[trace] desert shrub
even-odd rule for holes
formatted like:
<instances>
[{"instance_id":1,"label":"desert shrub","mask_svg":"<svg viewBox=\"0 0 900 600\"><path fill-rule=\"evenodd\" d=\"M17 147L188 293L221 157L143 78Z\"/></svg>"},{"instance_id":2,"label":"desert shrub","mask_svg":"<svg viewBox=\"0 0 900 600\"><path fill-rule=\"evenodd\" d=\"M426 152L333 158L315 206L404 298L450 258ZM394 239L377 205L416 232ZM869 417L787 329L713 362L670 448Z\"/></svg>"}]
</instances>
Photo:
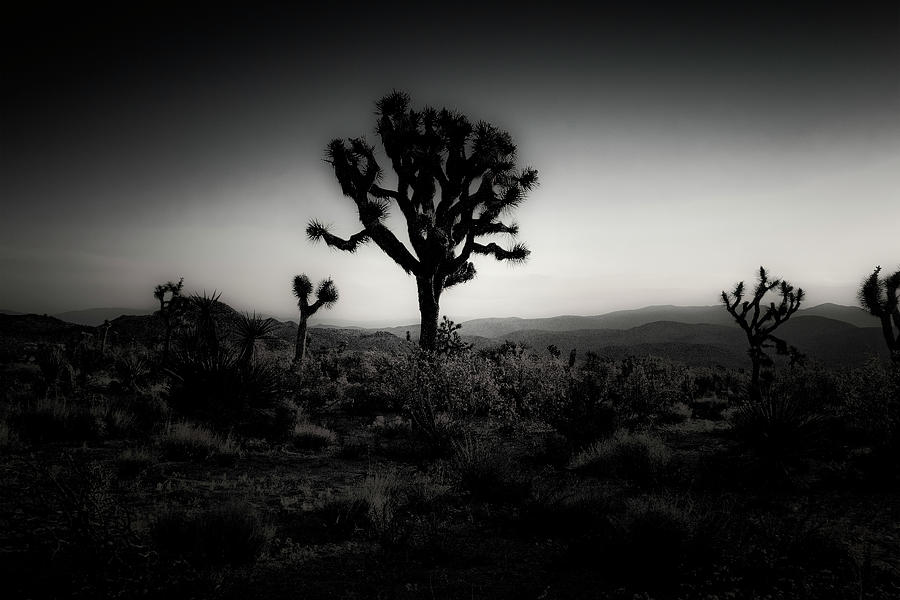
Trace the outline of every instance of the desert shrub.
<instances>
[{"instance_id":1,"label":"desert shrub","mask_svg":"<svg viewBox=\"0 0 900 600\"><path fill-rule=\"evenodd\" d=\"M608 436L617 428L618 416L611 402L598 395L589 387L582 387L577 380L572 385L567 399L547 409L545 418L567 441L570 449L579 449L595 440Z\"/></svg>"},{"instance_id":2,"label":"desert shrub","mask_svg":"<svg viewBox=\"0 0 900 600\"><path fill-rule=\"evenodd\" d=\"M158 516L152 528L152 537L160 554L171 559L183 559L197 567L219 567L226 566L237 567L252 564L266 551L274 535L274 528L267 524L250 504L243 502L233 502L200 512L190 512L182 510L169 510Z\"/></svg>"},{"instance_id":3,"label":"desert shrub","mask_svg":"<svg viewBox=\"0 0 900 600\"><path fill-rule=\"evenodd\" d=\"M9 425L5 419L0 420L0 451L6 451L14 449L18 446L18 437L15 431L11 429Z\"/></svg>"},{"instance_id":4,"label":"desert shrub","mask_svg":"<svg viewBox=\"0 0 900 600\"><path fill-rule=\"evenodd\" d=\"M726 405L730 398L736 398L742 395L749 385L749 378L747 374L720 366L712 367L695 367L690 369L692 375L696 397L700 398L713 396L720 398Z\"/></svg>"},{"instance_id":5,"label":"desert shrub","mask_svg":"<svg viewBox=\"0 0 900 600\"><path fill-rule=\"evenodd\" d=\"M663 424L674 424L681 423L690 419L693 414L692 408L683 402L676 402L665 407L657 416L657 422Z\"/></svg>"},{"instance_id":6,"label":"desert shrub","mask_svg":"<svg viewBox=\"0 0 900 600\"><path fill-rule=\"evenodd\" d=\"M610 526L609 516L613 510L609 498L592 491L575 488L570 490L565 490L554 487L547 489L533 489L531 496L523 505L520 514L521 526L518 530L527 535L545 538L550 536L573 540L579 538L587 538L595 542L597 537L608 538Z\"/></svg>"},{"instance_id":7,"label":"desert shrub","mask_svg":"<svg viewBox=\"0 0 900 600\"><path fill-rule=\"evenodd\" d=\"M371 351L343 352L337 360L346 379L346 388L342 389L339 400L343 408L352 414L370 414L378 411L393 410L395 395L393 387L397 369L401 368L403 357L384 352Z\"/></svg>"},{"instance_id":8,"label":"desert shrub","mask_svg":"<svg viewBox=\"0 0 900 600\"><path fill-rule=\"evenodd\" d=\"M610 438L596 442L573 457L569 464L570 468L587 474L636 480L642 482L650 482L659 478L670 464L671 452L660 438L648 433L633 433L620 429Z\"/></svg>"},{"instance_id":9,"label":"desert shrub","mask_svg":"<svg viewBox=\"0 0 900 600\"><path fill-rule=\"evenodd\" d=\"M616 523L616 534L608 549L610 573L615 577L642 583L649 588L667 584L683 574L683 566L689 558L695 525L695 518L688 503L661 495L627 499L624 513ZM648 573L654 574L648 579Z\"/></svg>"},{"instance_id":10,"label":"desert shrub","mask_svg":"<svg viewBox=\"0 0 900 600\"><path fill-rule=\"evenodd\" d=\"M36 355L36 360L42 375L43 381L42 393L46 395L56 395L73 391L75 384L75 370L60 346L51 346L40 349Z\"/></svg>"},{"instance_id":11,"label":"desert shrub","mask_svg":"<svg viewBox=\"0 0 900 600\"><path fill-rule=\"evenodd\" d=\"M569 373L558 361L541 357L531 352L508 346L506 351L500 351L489 360L491 369L479 368L493 377L499 398L495 402L492 414L508 419L525 418L544 418L549 411L565 402L568 396L570 381Z\"/></svg>"},{"instance_id":12,"label":"desert shrub","mask_svg":"<svg viewBox=\"0 0 900 600\"><path fill-rule=\"evenodd\" d=\"M371 472L358 484L350 488L345 496L325 502L318 512L334 535L345 538L350 536L357 531L365 531L376 537L384 536L390 530L398 511L404 502L404 488L397 473L391 470L376 470Z\"/></svg>"},{"instance_id":13,"label":"desert shrub","mask_svg":"<svg viewBox=\"0 0 900 600\"><path fill-rule=\"evenodd\" d=\"M36 443L57 441L80 442L99 439L103 435L104 424L98 414L88 405L58 397L45 397L25 403L10 417L16 433L25 440Z\"/></svg>"},{"instance_id":14,"label":"desert shrub","mask_svg":"<svg viewBox=\"0 0 900 600\"><path fill-rule=\"evenodd\" d=\"M273 368L267 365L242 363L234 352L222 349L212 354L196 353L181 353L176 357L170 370L173 380L170 396L171 407L182 414L216 423L225 424L239 423L253 410L272 408L281 394L280 378Z\"/></svg>"},{"instance_id":15,"label":"desert shrub","mask_svg":"<svg viewBox=\"0 0 900 600\"><path fill-rule=\"evenodd\" d=\"M759 400L747 400L739 405L732 417L732 433L750 454L751 461L749 475L762 478L772 483L793 485L802 483L801 474L807 465L807 459L823 446L824 417L822 413L805 395L793 393L790 386L780 387L777 380L763 391Z\"/></svg>"},{"instance_id":16,"label":"desert shrub","mask_svg":"<svg viewBox=\"0 0 900 600\"><path fill-rule=\"evenodd\" d=\"M295 401L289 398L279 398L269 407L244 410L239 421L233 423L234 429L243 436L259 438L270 440L281 440L290 438L296 424L306 421L305 411L297 405Z\"/></svg>"},{"instance_id":17,"label":"desert shrub","mask_svg":"<svg viewBox=\"0 0 900 600\"><path fill-rule=\"evenodd\" d=\"M724 419L723 412L728 408L729 404L728 400L724 398L716 396L707 396L694 401L692 409L692 416L702 419L717 421Z\"/></svg>"},{"instance_id":18,"label":"desert shrub","mask_svg":"<svg viewBox=\"0 0 900 600\"><path fill-rule=\"evenodd\" d=\"M530 482L522 478L514 462L509 455L497 449L496 445L485 439L480 439L467 434L462 440L455 442L453 456L451 460L451 467L459 482L460 487L469 492L473 500L497 503L515 503L524 500L530 493Z\"/></svg>"},{"instance_id":19,"label":"desert shrub","mask_svg":"<svg viewBox=\"0 0 900 600\"><path fill-rule=\"evenodd\" d=\"M645 426L659 421L672 411L673 404L682 403L689 403L693 400L696 389L693 376L689 368L658 357L648 356L646 357L629 357L621 361L614 385L609 391L610 397L621 423L632 426Z\"/></svg>"},{"instance_id":20,"label":"desert shrub","mask_svg":"<svg viewBox=\"0 0 900 600\"><path fill-rule=\"evenodd\" d=\"M113 366L118 389L127 392L133 392L140 391L146 383L151 373L151 362L149 357L134 349L119 351L114 355Z\"/></svg>"},{"instance_id":21,"label":"desert shrub","mask_svg":"<svg viewBox=\"0 0 900 600\"><path fill-rule=\"evenodd\" d=\"M150 432L164 425L169 420L171 413L170 407L160 390L152 389L146 389L126 395L120 398L119 402L121 406L125 406L135 418L134 429L144 432Z\"/></svg>"},{"instance_id":22,"label":"desert shrub","mask_svg":"<svg viewBox=\"0 0 900 600\"><path fill-rule=\"evenodd\" d=\"M352 490L351 495L352 500L361 504L367 508L366 514L369 525L375 532L383 534L389 529L397 511L402 502L402 485L397 473L393 471L376 471L371 473L357 486Z\"/></svg>"},{"instance_id":23,"label":"desert shrub","mask_svg":"<svg viewBox=\"0 0 900 600\"><path fill-rule=\"evenodd\" d=\"M458 434L458 421L477 404L482 402L478 388L473 386L470 394L466 391L467 379L465 375L475 373L465 366L465 359L459 357L438 359L427 353L407 357L398 373L395 384L396 403L405 417L410 421L412 434L427 445L430 453L434 455L446 454L451 450L453 440Z\"/></svg>"},{"instance_id":24,"label":"desert shrub","mask_svg":"<svg viewBox=\"0 0 900 600\"><path fill-rule=\"evenodd\" d=\"M105 352L101 351L100 344L97 340L90 338L85 338L78 343L71 352L71 364L74 369L77 381L80 386L86 385L90 376L96 373L107 366L109 360Z\"/></svg>"},{"instance_id":25,"label":"desert shrub","mask_svg":"<svg viewBox=\"0 0 900 600\"><path fill-rule=\"evenodd\" d=\"M859 440L877 447L900 446L900 369L893 368L876 359L871 359L860 368L848 372L839 381L844 411L848 424L858 435Z\"/></svg>"},{"instance_id":26,"label":"desert shrub","mask_svg":"<svg viewBox=\"0 0 900 600\"><path fill-rule=\"evenodd\" d=\"M424 351L404 357L397 366L391 386L394 396L394 405L413 418L415 426L425 425L419 419L422 415L420 408L429 414L446 413L454 420L465 416L486 415L500 415L508 412L499 393L490 369L483 359L469 353L451 356L438 356Z\"/></svg>"},{"instance_id":27,"label":"desert shrub","mask_svg":"<svg viewBox=\"0 0 900 600\"><path fill-rule=\"evenodd\" d=\"M409 420L403 419L400 415L396 415L391 419L387 419L382 415L378 415L375 419L368 427L382 437L389 439L393 439L410 436L411 428L411 424Z\"/></svg>"},{"instance_id":28,"label":"desert shrub","mask_svg":"<svg viewBox=\"0 0 900 600\"><path fill-rule=\"evenodd\" d=\"M330 353L318 355L312 352L300 366L298 371L289 371L285 376L285 387L290 397L307 412L316 413L327 407L344 405L347 401L347 395L350 384L337 359Z\"/></svg>"},{"instance_id":29,"label":"desert shrub","mask_svg":"<svg viewBox=\"0 0 900 600\"><path fill-rule=\"evenodd\" d=\"M208 428L183 421L169 424L159 440L159 445L165 459L177 461L191 460L200 461L209 461L224 464L231 464L240 457L241 451L236 441L229 435L225 437L218 435Z\"/></svg>"},{"instance_id":30,"label":"desert shrub","mask_svg":"<svg viewBox=\"0 0 900 600\"><path fill-rule=\"evenodd\" d=\"M120 480L132 479L136 477L155 463L155 458L151 451L145 448L137 449L128 448L118 454L115 460L116 474Z\"/></svg>"},{"instance_id":31,"label":"desert shrub","mask_svg":"<svg viewBox=\"0 0 900 600\"><path fill-rule=\"evenodd\" d=\"M119 504L113 485L112 473L100 463L88 460L80 451L64 453L53 467L38 466L22 475L27 478L28 493L19 495L17 508L40 521L40 529L34 528L30 519L22 520L28 530L19 532L27 542L25 550L15 544L5 549L4 591L9 598L71 598L132 597L146 587L147 555L139 537L131 526L127 510ZM10 535L23 525L13 520L4 524Z\"/></svg>"},{"instance_id":32,"label":"desert shrub","mask_svg":"<svg viewBox=\"0 0 900 600\"><path fill-rule=\"evenodd\" d=\"M337 437L335 433L329 429L321 426L306 422L296 423L291 434L291 442L298 449L319 450L337 443Z\"/></svg>"}]
</instances>

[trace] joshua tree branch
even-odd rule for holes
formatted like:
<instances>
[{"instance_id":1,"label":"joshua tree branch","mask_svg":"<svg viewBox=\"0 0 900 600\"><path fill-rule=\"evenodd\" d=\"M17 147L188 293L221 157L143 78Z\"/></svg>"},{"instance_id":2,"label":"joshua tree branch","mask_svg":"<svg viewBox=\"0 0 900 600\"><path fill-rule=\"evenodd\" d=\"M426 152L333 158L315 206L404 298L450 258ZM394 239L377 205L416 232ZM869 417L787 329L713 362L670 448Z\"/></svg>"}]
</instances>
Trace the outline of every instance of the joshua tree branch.
<instances>
[{"instance_id":1,"label":"joshua tree branch","mask_svg":"<svg viewBox=\"0 0 900 600\"><path fill-rule=\"evenodd\" d=\"M330 247L349 252L355 252L361 244L366 243L371 237L366 228L347 239L344 239L330 233L326 227L317 221L313 220L308 225L306 231L308 238L312 241L322 240Z\"/></svg>"}]
</instances>

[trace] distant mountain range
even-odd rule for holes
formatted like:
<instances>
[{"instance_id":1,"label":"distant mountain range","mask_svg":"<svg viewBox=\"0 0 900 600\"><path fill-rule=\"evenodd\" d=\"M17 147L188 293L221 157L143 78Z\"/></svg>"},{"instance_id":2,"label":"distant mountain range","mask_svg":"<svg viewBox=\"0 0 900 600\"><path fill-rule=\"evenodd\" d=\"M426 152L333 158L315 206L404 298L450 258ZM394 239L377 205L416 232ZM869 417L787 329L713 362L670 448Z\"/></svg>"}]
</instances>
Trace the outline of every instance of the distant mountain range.
<instances>
[{"instance_id":1,"label":"distant mountain range","mask_svg":"<svg viewBox=\"0 0 900 600\"><path fill-rule=\"evenodd\" d=\"M569 315L536 319L510 318L482 318L463 322L459 333L477 348L489 348L507 340L527 344L541 353L552 343L566 355L575 348L580 357L589 350L613 358L634 354L656 354L693 365L746 366L746 338L721 306L682 307L662 305L589 316ZM801 310L778 330L778 335L810 357L829 365L859 365L872 356L888 357L877 320L862 309L829 303ZM148 341L161 335L161 325L151 310L103 308L62 313L53 317L30 315L0 317L0 334L46 339L54 330L71 335L110 320L117 338ZM310 349L344 346L350 349L373 349L392 350L401 346L408 330L413 340L418 338L418 323L405 326L376 329L338 327L327 325L310 327ZM296 335L296 322L280 322L275 334L283 343L291 343ZM223 303L222 318L228 323L237 313Z\"/></svg>"},{"instance_id":2,"label":"distant mountain range","mask_svg":"<svg viewBox=\"0 0 900 600\"><path fill-rule=\"evenodd\" d=\"M140 309L116 307L109 307L107 308L97 308L69 311L48 315L69 323L90 326L97 326L102 324L107 320L111 321L119 316L128 315L149 315L153 313L155 309ZM9 315L21 315L28 314L12 310L0 309L0 314Z\"/></svg>"}]
</instances>

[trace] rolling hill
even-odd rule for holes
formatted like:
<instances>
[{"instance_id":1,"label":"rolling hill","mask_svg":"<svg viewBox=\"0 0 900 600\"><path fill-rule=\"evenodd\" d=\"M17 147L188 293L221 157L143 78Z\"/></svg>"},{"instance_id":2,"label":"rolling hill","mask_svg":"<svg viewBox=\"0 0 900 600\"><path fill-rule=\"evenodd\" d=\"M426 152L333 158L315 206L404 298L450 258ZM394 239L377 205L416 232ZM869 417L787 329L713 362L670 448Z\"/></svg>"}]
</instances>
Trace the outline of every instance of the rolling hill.
<instances>
[{"instance_id":1,"label":"rolling hill","mask_svg":"<svg viewBox=\"0 0 900 600\"><path fill-rule=\"evenodd\" d=\"M493 347L505 340L524 343L542 353L551 343L567 354L573 347L581 357L589 350L613 358L634 354L656 354L693 365L716 365L742 367L746 365L746 340L743 333L720 306L688 307L661 305L591 316L569 315L537 319L509 318L483 318L464 322L460 333L478 349ZM829 304L823 304L800 311L778 330L778 335L810 357L829 365L860 365L871 356L887 357L877 320L859 308ZM161 321L149 311L108 308L64 313L71 321L44 315L0 315L0 336L37 341L65 341L95 330L89 323L100 324L108 318L111 322L111 339L120 343L131 341L152 345L162 338L163 328ZM316 350L343 347L352 350L375 350L396 351L405 347L406 331L416 340L418 333L418 323L406 326L381 329L366 329L354 327L314 326L309 329L309 349ZM298 326L292 321L278 321L272 343L286 349L292 347ZM216 310L222 335L227 335L238 313L229 306L220 302ZM131 312L111 318L114 312Z\"/></svg>"}]
</instances>

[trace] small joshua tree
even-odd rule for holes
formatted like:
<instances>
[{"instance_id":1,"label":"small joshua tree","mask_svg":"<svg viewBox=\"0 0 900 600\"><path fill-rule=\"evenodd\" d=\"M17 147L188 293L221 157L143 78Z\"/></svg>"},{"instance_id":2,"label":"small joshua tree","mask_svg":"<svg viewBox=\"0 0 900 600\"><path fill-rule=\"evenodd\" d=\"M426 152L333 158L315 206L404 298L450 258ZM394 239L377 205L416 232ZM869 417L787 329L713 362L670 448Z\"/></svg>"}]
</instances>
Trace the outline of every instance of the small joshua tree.
<instances>
[{"instance_id":1,"label":"small joshua tree","mask_svg":"<svg viewBox=\"0 0 900 600\"><path fill-rule=\"evenodd\" d=\"M307 320L322 307L328 308L334 305L339 299L338 291L332 279L328 278L321 281L315 291L316 300L310 305L309 298L314 288L308 277L304 273L294 277L293 284L293 292L298 301L298 306L300 314L296 341L295 354L293 362L295 366L301 364L305 356L307 336Z\"/></svg>"},{"instance_id":2,"label":"small joshua tree","mask_svg":"<svg viewBox=\"0 0 900 600\"><path fill-rule=\"evenodd\" d=\"M170 281L156 286L153 296L160 302L160 308L157 314L159 315L163 322L165 330L165 335L162 360L164 364L168 358L171 340L171 336L178 310L181 304L182 298L181 294L183 287L183 277L177 283Z\"/></svg>"},{"instance_id":3,"label":"small joshua tree","mask_svg":"<svg viewBox=\"0 0 900 600\"><path fill-rule=\"evenodd\" d=\"M884 338L894 364L900 365L900 300L898 300L898 289L900 289L900 270L884 278L879 278L881 267L877 266L872 273L863 281L858 292L858 299L862 307L869 311L872 315L879 318Z\"/></svg>"},{"instance_id":4,"label":"small joshua tree","mask_svg":"<svg viewBox=\"0 0 900 600\"><path fill-rule=\"evenodd\" d=\"M383 171L377 160L374 147L361 138L332 140L326 149L326 161L331 164L342 191L355 204L362 229L345 240L337 236L318 220L310 220L306 232L311 241L322 240L329 246L349 253L371 240L417 282L421 327L419 341L421 348L434 351L437 338L440 300L443 290L470 280L477 274L471 258L485 255L501 261L525 261L530 251L520 242L505 248L483 239L499 235L517 236L518 226L500 220L523 202L528 192L537 185L537 171L531 167L518 168L517 147L508 133L486 122L472 122L465 116L452 110L428 108L413 110L408 94L395 91L376 102L377 133L396 177L396 188L382 187ZM385 224L389 209L395 203L402 215L409 247Z\"/></svg>"},{"instance_id":5,"label":"small joshua tree","mask_svg":"<svg viewBox=\"0 0 900 600\"><path fill-rule=\"evenodd\" d=\"M438 327L435 351L438 354L453 355L460 354L472 348L472 344L467 343L463 341L458 332L462 328L462 324L456 324L445 315Z\"/></svg>"},{"instance_id":6,"label":"small joshua tree","mask_svg":"<svg viewBox=\"0 0 900 600\"><path fill-rule=\"evenodd\" d=\"M760 370L762 366L769 366L773 363L764 349L774 345L779 354L791 354L793 360L798 354L796 349L787 345L784 341L774 336L773 332L798 310L805 294L801 288L794 291L793 286L787 282L778 278L770 280L764 267L760 267L757 285L750 300L744 300L744 281L739 282L731 294L721 291L721 298L727 310L746 334L750 346L749 353L752 364L752 372L750 386L750 398L755 401L761 399L760 380ZM773 301L764 309L760 305L765 296L774 289L780 294L781 300L777 306Z\"/></svg>"}]
</instances>

